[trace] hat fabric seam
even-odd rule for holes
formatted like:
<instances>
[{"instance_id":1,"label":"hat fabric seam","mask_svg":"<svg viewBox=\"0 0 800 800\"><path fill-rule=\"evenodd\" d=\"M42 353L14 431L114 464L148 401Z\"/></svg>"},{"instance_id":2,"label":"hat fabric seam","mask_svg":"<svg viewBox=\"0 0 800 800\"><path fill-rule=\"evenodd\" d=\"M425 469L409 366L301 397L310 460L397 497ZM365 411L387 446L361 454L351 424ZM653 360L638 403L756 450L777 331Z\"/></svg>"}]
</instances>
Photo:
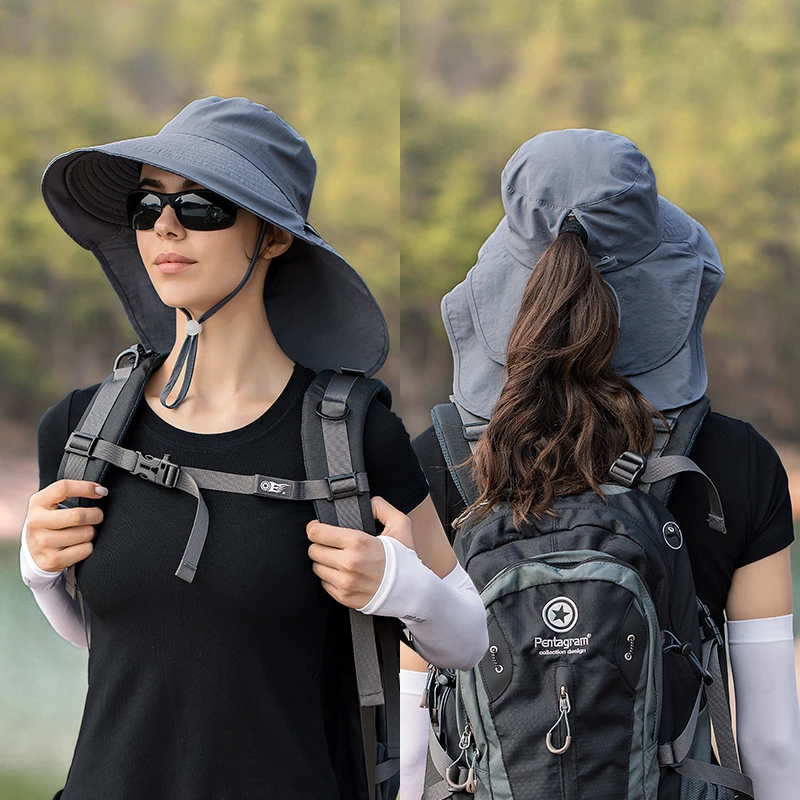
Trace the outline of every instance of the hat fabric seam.
<instances>
[{"instance_id":1,"label":"hat fabric seam","mask_svg":"<svg viewBox=\"0 0 800 800\"><path fill-rule=\"evenodd\" d=\"M598 200L587 203L577 204L573 204L565 206L549 202L539 198L532 198L523 192L516 189L510 185L506 185L506 190L510 193L515 194L529 201L554 209L562 210L573 209L583 209L602 204L621 196L628 192L638 181L645 169L647 162L643 154L639 151L639 156L641 160L641 165L639 171L636 176L629 185L617 192ZM658 196L657 190L655 195Z\"/></svg>"},{"instance_id":2,"label":"hat fabric seam","mask_svg":"<svg viewBox=\"0 0 800 800\"><path fill-rule=\"evenodd\" d=\"M193 133L186 131L170 131L167 135L183 136L187 136L208 141L230 150L238 155L246 161L260 173L266 177L285 198L289 203L301 219L305 221L306 217L302 214L293 201L270 175L266 174L262 168L258 166L238 148L222 142L210 136Z\"/></svg>"}]
</instances>

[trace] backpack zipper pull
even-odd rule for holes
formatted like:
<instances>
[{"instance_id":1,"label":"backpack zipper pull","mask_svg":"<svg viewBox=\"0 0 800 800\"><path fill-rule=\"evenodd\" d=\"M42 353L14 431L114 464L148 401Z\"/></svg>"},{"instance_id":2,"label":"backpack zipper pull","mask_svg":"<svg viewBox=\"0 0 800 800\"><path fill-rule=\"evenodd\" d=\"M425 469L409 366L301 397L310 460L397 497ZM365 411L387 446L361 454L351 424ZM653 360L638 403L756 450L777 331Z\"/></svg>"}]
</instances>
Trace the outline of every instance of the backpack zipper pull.
<instances>
[{"instance_id":1,"label":"backpack zipper pull","mask_svg":"<svg viewBox=\"0 0 800 800\"><path fill-rule=\"evenodd\" d=\"M569 697L566 686L562 684L559 689L558 702L560 714L557 720L546 735L546 747L552 754L561 755L570 747L571 741L571 730L568 716L571 710L571 706ZM566 733L563 745L559 748L554 747L552 741L553 732L558 728L563 719Z\"/></svg>"},{"instance_id":2,"label":"backpack zipper pull","mask_svg":"<svg viewBox=\"0 0 800 800\"><path fill-rule=\"evenodd\" d=\"M426 682L419 708L429 708L429 692L434 680L434 666L429 664L428 667L428 673Z\"/></svg>"},{"instance_id":3,"label":"backpack zipper pull","mask_svg":"<svg viewBox=\"0 0 800 800\"><path fill-rule=\"evenodd\" d=\"M467 779L465 783L465 791L470 794L475 794L477 790L477 779L475 773L475 766L479 756L478 750L476 749L473 754L472 760L468 770Z\"/></svg>"},{"instance_id":4,"label":"backpack zipper pull","mask_svg":"<svg viewBox=\"0 0 800 800\"><path fill-rule=\"evenodd\" d=\"M477 748L473 752L472 760L468 761L467 752L473 741L472 726L467 722L461 735L459 742L460 753L457 759L450 764L445 773L445 779L450 788L459 792L464 791L474 794L477 787L477 780L475 776L475 765L479 755ZM466 776L462 783L461 779L463 775L466 767ZM463 758L464 766L459 768L459 763Z\"/></svg>"}]
</instances>

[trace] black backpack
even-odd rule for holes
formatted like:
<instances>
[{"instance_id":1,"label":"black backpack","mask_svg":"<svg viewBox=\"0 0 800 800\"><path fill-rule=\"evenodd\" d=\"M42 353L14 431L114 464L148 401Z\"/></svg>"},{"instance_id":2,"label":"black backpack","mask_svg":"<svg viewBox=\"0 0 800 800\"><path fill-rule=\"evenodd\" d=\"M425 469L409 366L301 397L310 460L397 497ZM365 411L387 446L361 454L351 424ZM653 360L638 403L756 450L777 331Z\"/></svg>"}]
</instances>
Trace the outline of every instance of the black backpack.
<instances>
[{"instance_id":1,"label":"black backpack","mask_svg":"<svg viewBox=\"0 0 800 800\"><path fill-rule=\"evenodd\" d=\"M191 583L198 566L208 528L208 513L201 490L215 490L260 496L268 500L312 500L318 520L376 534L363 455L363 432L367 411L373 398L391 407L391 393L379 379L369 379L354 371L323 371L316 376L304 395L302 417L302 441L307 480L297 481L266 475L239 475L193 468L171 462L169 456L146 455L120 446L142 397L147 380L165 358L136 345L117 356L112 374L101 384L67 444L57 477L100 482L111 464L160 486L190 493L197 499L197 510L185 550L175 576ZM361 711L339 721L345 742L363 740L366 767L340 759L335 766L337 773L348 773L370 800L395 800L399 787L399 621L390 618L368 616L350 609L350 627ZM67 589L74 598L80 595L73 567L67 573ZM63 507L88 504L92 501L69 497Z\"/></svg>"},{"instance_id":2,"label":"black backpack","mask_svg":"<svg viewBox=\"0 0 800 800\"><path fill-rule=\"evenodd\" d=\"M602 499L591 491L557 499L550 514L514 529L511 508L504 504L494 508L476 524L467 521L454 540L455 553L481 593L487 612L490 647L480 663L467 673L431 668L425 700L431 719L425 800L474 795L475 800L729 800L752 797L752 782L741 773L731 729L730 712L718 656L723 640L705 605L697 599L689 559L680 529L665 506L678 472L697 471L708 482L711 536L724 533L724 520L716 488L687 456L710 405L705 397L669 418L671 431L658 430L656 450L647 458L628 451L614 463ZM452 404L437 405L431 416L454 483L468 505L475 497L467 457L486 423ZM710 729L713 725L720 765L713 762Z\"/></svg>"}]
</instances>

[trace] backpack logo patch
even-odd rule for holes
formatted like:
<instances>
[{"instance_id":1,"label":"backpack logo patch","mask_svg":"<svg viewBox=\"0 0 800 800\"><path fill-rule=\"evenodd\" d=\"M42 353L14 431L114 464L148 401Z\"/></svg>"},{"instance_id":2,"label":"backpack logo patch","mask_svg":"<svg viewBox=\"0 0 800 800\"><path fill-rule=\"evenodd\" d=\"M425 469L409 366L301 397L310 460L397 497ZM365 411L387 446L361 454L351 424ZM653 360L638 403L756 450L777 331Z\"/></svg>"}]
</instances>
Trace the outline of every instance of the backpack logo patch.
<instances>
[{"instance_id":1,"label":"backpack logo patch","mask_svg":"<svg viewBox=\"0 0 800 800\"><path fill-rule=\"evenodd\" d=\"M683 544L683 534L677 523L669 521L662 527L662 534L667 545L674 550L679 550Z\"/></svg>"},{"instance_id":2,"label":"backpack logo patch","mask_svg":"<svg viewBox=\"0 0 800 800\"><path fill-rule=\"evenodd\" d=\"M285 489L290 485L287 483L279 483L272 481L262 481L260 485L260 491L277 494L285 494Z\"/></svg>"},{"instance_id":3,"label":"backpack logo patch","mask_svg":"<svg viewBox=\"0 0 800 800\"><path fill-rule=\"evenodd\" d=\"M563 633L572 629L578 621L578 610L574 602L569 597L561 596L552 599L545 605L542 611L542 618L546 625L552 630L557 633Z\"/></svg>"}]
</instances>

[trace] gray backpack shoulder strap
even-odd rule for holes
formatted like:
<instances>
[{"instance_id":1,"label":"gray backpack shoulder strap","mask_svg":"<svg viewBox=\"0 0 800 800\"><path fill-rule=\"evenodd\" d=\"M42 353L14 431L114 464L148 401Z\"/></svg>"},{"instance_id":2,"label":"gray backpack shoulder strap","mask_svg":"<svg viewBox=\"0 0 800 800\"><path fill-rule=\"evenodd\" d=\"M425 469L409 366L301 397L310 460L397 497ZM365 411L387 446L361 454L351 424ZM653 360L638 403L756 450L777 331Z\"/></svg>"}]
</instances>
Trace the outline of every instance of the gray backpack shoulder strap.
<instances>
[{"instance_id":1,"label":"gray backpack shoulder strap","mask_svg":"<svg viewBox=\"0 0 800 800\"><path fill-rule=\"evenodd\" d=\"M725 534L726 528L721 501L716 487L709 477L688 456L710 407L710 401L704 396L697 401L673 413L667 412L666 416L670 427L669 432L656 423L655 447L648 457L627 450L614 462L609 473L612 481L627 488L636 488L651 495L666 506L677 478L680 473L694 472L704 479L708 496L710 512L708 516L709 527L713 530Z\"/></svg>"},{"instance_id":2,"label":"gray backpack shoulder strap","mask_svg":"<svg viewBox=\"0 0 800 800\"><path fill-rule=\"evenodd\" d=\"M368 490L360 487L356 476L365 473L364 450L364 426L368 409L374 397L390 407L391 396L387 386L377 379L369 379L357 373L326 371L318 374L306 392L303 404L302 442L308 480L326 479L330 487L330 497L313 501L317 518L324 523L363 530L372 535L376 534ZM350 609L350 625L359 697L362 710L362 728L370 798L376 798L376 786L388 781L394 783L399 772L399 660L397 622L387 618L368 616ZM379 713L383 720L386 732L386 754L381 760L376 759L376 719Z\"/></svg>"},{"instance_id":3,"label":"gray backpack shoulder strap","mask_svg":"<svg viewBox=\"0 0 800 800\"><path fill-rule=\"evenodd\" d=\"M710 399L705 395L698 400L673 412L666 412L665 416L670 424L670 433L668 439L657 428L657 448L659 443L659 435L663 436L661 447L651 454L651 458L675 455L688 457L704 421L710 410ZM650 493L666 506L674 488L676 475L672 475L668 480L664 480L650 488Z\"/></svg>"},{"instance_id":4,"label":"gray backpack shoulder strap","mask_svg":"<svg viewBox=\"0 0 800 800\"><path fill-rule=\"evenodd\" d=\"M109 466L105 461L89 457L92 447L98 438L118 444L125 434L143 395L145 386L151 374L164 361L164 356L146 352L138 345L122 352L116 359L112 373L101 384L67 443L58 472L58 480L63 478L101 482ZM84 502L76 498L68 498L63 505L71 508Z\"/></svg>"},{"instance_id":5,"label":"gray backpack shoulder strap","mask_svg":"<svg viewBox=\"0 0 800 800\"><path fill-rule=\"evenodd\" d=\"M436 405L431 412L434 429L447 466L456 487L465 503L469 506L477 497L477 491L471 473L471 467L468 462L478 440L488 424L487 420L475 416L453 401L452 402Z\"/></svg>"},{"instance_id":6,"label":"gray backpack shoulder strap","mask_svg":"<svg viewBox=\"0 0 800 800\"><path fill-rule=\"evenodd\" d=\"M56 478L102 482L109 464L92 456L92 451L97 441L102 437L116 443L120 441L126 432L141 399L147 380L157 366L163 361L163 357L151 352L147 352L137 344L117 355L112 372L102 383L91 400L78 425L67 441ZM75 579L75 565L67 568L66 589L74 600L80 594ZM59 506L63 508L92 505L93 501L82 498L68 497ZM85 616L85 610L81 598L81 611ZM87 644L89 639L87 628Z\"/></svg>"}]
</instances>

